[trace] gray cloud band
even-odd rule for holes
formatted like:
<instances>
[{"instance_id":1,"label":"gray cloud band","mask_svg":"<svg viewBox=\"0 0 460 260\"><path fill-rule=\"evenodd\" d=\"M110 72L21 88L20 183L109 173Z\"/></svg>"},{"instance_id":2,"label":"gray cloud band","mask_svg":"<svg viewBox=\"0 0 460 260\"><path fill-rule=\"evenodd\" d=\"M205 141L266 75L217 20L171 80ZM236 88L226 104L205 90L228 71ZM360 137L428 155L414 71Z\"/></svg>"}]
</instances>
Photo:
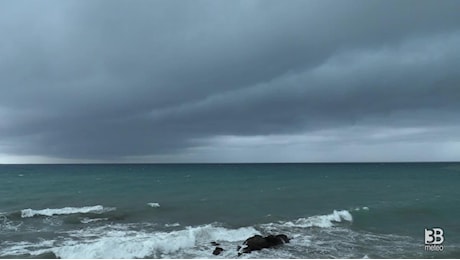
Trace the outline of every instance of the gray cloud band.
<instances>
[{"instance_id":1,"label":"gray cloud band","mask_svg":"<svg viewBox=\"0 0 460 260\"><path fill-rule=\"evenodd\" d=\"M74 1L58 2L48 1L37 3L10 1L0 11L0 33L4 36L0 50L0 67L2 74L0 86L0 154L37 155L64 158L116 160L123 157L182 153L220 136L296 135L313 131L332 129L339 131L354 126L425 127L456 127L460 95L458 68L460 61L460 22L458 1L351 1L340 3L333 1L259 1L225 2L197 1L190 3L170 1L144 2L110 1L88 2ZM450 133L445 139L459 141L458 134Z\"/></svg>"}]
</instances>

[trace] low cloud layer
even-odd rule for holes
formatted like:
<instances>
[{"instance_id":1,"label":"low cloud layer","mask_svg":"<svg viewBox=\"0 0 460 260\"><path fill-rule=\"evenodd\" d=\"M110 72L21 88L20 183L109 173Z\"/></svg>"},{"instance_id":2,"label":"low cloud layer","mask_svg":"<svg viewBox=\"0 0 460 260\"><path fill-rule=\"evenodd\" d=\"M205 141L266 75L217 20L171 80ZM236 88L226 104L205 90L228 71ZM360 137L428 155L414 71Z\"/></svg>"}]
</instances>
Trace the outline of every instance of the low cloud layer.
<instances>
[{"instance_id":1,"label":"low cloud layer","mask_svg":"<svg viewBox=\"0 0 460 260\"><path fill-rule=\"evenodd\" d=\"M0 9L0 73L0 162L221 162L330 161L402 161L455 160L460 159L460 75L458 71L460 64L460 1L233 1L229 2L201 1L44 1L38 2L8 1Z\"/></svg>"}]
</instances>

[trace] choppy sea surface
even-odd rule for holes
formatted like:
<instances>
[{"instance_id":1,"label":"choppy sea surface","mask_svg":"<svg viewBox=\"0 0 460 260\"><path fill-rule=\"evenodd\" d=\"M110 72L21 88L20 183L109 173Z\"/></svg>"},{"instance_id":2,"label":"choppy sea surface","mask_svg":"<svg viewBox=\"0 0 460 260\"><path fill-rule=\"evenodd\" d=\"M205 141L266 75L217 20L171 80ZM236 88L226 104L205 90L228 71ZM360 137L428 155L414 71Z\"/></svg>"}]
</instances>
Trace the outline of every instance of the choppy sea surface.
<instances>
[{"instance_id":1,"label":"choppy sea surface","mask_svg":"<svg viewBox=\"0 0 460 260\"><path fill-rule=\"evenodd\" d=\"M252 235L287 234L292 242L273 249L267 249L243 255L238 258L460 258L460 163L351 163L347 164L175 164L168 165L142 164L65 165L0 165L0 258L237 258L236 247ZM426 251L424 231L433 227L442 228L444 232L443 251ZM220 256L211 255L217 241L224 250Z\"/></svg>"}]
</instances>

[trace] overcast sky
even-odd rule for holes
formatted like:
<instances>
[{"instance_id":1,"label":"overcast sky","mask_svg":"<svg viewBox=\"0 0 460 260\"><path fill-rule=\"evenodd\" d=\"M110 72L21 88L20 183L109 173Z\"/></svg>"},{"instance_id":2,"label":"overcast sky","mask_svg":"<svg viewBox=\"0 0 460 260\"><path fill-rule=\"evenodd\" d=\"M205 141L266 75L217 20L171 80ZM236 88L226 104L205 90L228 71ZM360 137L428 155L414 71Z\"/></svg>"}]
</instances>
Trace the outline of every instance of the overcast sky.
<instances>
[{"instance_id":1,"label":"overcast sky","mask_svg":"<svg viewBox=\"0 0 460 260\"><path fill-rule=\"evenodd\" d=\"M460 161L460 1L371 1L269 1L113 1L26 1L0 1L0 163L95 162L318 162L341 161Z\"/></svg>"}]
</instances>

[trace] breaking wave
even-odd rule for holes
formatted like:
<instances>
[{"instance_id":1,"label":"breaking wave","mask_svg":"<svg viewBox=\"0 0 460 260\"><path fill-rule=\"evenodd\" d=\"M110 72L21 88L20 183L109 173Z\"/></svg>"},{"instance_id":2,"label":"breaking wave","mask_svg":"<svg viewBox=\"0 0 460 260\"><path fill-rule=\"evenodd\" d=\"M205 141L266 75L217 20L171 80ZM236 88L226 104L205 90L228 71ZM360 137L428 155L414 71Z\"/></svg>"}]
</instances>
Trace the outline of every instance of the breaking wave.
<instances>
[{"instance_id":1,"label":"breaking wave","mask_svg":"<svg viewBox=\"0 0 460 260\"><path fill-rule=\"evenodd\" d=\"M112 211L116 210L116 208L112 208L104 207L100 205L95 205L97 206L77 207L66 207L57 209L53 209L47 208L48 209L35 210L30 208L21 210L21 217L24 218L28 218L36 216L44 216L63 215L85 213L90 213L101 214L105 212Z\"/></svg>"},{"instance_id":2,"label":"breaking wave","mask_svg":"<svg viewBox=\"0 0 460 260\"><path fill-rule=\"evenodd\" d=\"M283 233L291 238L291 242L278 249L270 249L254 252L249 255L244 255L238 258L362 258L366 257L377 258L393 258L417 248L418 242L411 238L387 234L375 234L353 230L349 227L353 221L352 214L346 210L335 210L331 213L296 219L289 221L281 221L236 228L228 227L218 223L183 227L178 223L162 225L152 225L152 223L128 223L120 224L108 223L101 219L83 219L90 222L97 221L101 226L89 226L60 233L59 239L47 240L39 243L25 242L7 242L0 246L0 257L11 256L56 256L56 258L110 258L114 259L129 258L213 258L212 252L215 247L211 242L217 242L224 250L219 257L228 258L237 258L237 246L242 244L244 240L254 235L262 235ZM414 256L410 253L407 257ZM392 252L389 248L396 250Z\"/></svg>"},{"instance_id":3,"label":"breaking wave","mask_svg":"<svg viewBox=\"0 0 460 260\"><path fill-rule=\"evenodd\" d=\"M306 218L300 218L296 220L292 221L281 221L277 223L269 223L262 226L268 227L276 225L282 226L290 228L291 227L303 228L314 227L326 228L333 227L336 223L343 222L352 222L353 218L350 212L346 210L334 210L331 214L314 216Z\"/></svg>"},{"instance_id":4,"label":"breaking wave","mask_svg":"<svg viewBox=\"0 0 460 260\"><path fill-rule=\"evenodd\" d=\"M34 245L27 243L16 244L1 252L0 256L23 255L29 254L33 256L39 255L50 252L60 258L110 258L114 259L125 258L175 258L187 255L190 257L208 257L212 249L211 241L218 241L221 243L236 243L261 232L251 227L244 227L236 229L229 229L211 224L194 227L187 227L184 229L168 232L155 232L137 231L129 229L127 225L117 225L89 228L68 232L68 237L63 241L58 241L52 240L40 245L49 248L37 249L38 245Z\"/></svg>"}]
</instances>

